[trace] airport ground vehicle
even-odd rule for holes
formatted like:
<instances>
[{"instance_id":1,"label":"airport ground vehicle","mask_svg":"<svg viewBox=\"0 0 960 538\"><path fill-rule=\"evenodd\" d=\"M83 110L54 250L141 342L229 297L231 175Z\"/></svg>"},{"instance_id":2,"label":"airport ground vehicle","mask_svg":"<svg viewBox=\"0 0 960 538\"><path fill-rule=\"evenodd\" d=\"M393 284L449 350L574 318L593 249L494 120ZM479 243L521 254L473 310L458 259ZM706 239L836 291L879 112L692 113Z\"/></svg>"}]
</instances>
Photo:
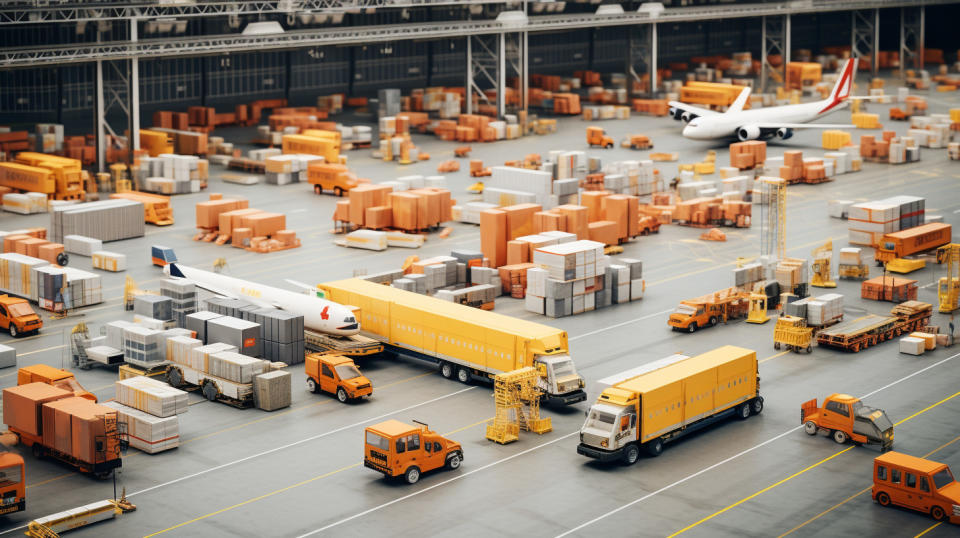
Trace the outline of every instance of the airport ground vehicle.
<instances>
[{"instance_id":1,"label":"airport ground vehicle","mask_svg":"<svg viewBox=\"0 0 960 538\"><path fill-rule=\"evenodd\" d=\"M535 366L541 374L539 386L548 403L567 405L585 400L584 383L569 355L566 331L559 329L355 278L317 285L328 299L344 305L353 305L358 308L360 324L366 335L380 341L392 352L436 363L442 376L469 383L473 377L489 380L496 374L529 366Z\"/></svg>"},{"instance_id":2,"label":"airport ground vehicle","mask_svg":"<svg viewBox=\"0 0 960 538\"><path fill-rule=\"evenodd\" d=\"M655 218L651 216L644 216L639 218L639 230L641 235L648 235L652 233L659 233L661 223Z\"/></svg>"},{"instance_id":3,"label":"airport ground vehicle","mask_svg":"<svg viewBox=\"0 0 960 538\"><path fill-rule=\"evenodd\" d=\"M931 250L950 243L952 235L952 228L950 224L942 223L930 223L903 230L885 234L881 239L875 251L874 258L879 266L899 258Z\"/></svg>"},{"instance_id":4,"label":"airport ground vehicle","mask_svg":"<svg viewBox=\"0 0 960 538\"><path fill-rule=\"evenodd\" d=\"M328 355L316 353L305 356L305 370L307 377L306 385L311 392L326 392L335 395L340 402L345 403L350 400L372 395L372 385L369 379L362 375L350 358L337 355Z\"/></svg>"},{"instance_id":5,"label":"airport ground vehicle","mask_svg":"<svg viewBox=\"0 0 960 538\"><path fill-rule=\"evenodd\" d=\"M74 396L81 397L96 403L98 400L96 396L83 388L76 380L74 374L66 370L57 368L44 364L38 364L19 368L17 375L17 385L25 385L31 383L44 383L73 393Z\"/></svg>"},{"instance_id":6,"label":"airport ground vehicle","mask_svg":"<svg viewBox=\"0 0 960 538\"><path fill-rule=\"evenodd\" d=\"M668 325L675 330L684 331L692 333L700 328L713 326L719 323L725 323L729 320L743 317L747 314L749 306L749 294L732 287L714 293L691 299L682 301L675 311L668 317Z\"/></svg>"},{"instance_id":7,"label":"airport ground vehicle","mask_svg":"<svg viewBox=\"0 0 960 538\"><path fill-rule=\"evenodd\" d=\"M24 511L26 502L25 493L25 466L23 458L19 455L11 452L0 452L0 515Z\"/></svg>"},{"instance_id":8,"label":"airport ground vehicle","mask_svg":"<svg viewBox=\"0 0 960 538\"><path fill-rule=\"evenodd\" d=\"M141 202L144 207L144 222L160 226L172 225L174 223L173 216L173 211L170 205L170 200L168 196L157 194L135 191L111 194L109 198L115 198L126 199Z\"/></svg>"},{"instance_id":9,"label":"airport ground vehicle","mask_svg":"<svg viewBox=\"0 0 960 538\"><path fill-rule=\"evenodd\" d=\"M817 334L818 344L853 352L857 352L870 346L893 338L902 334L916 331L927 323L932 314L932 304L916 301L907 301L894 307L891 311L892 316L879 316L870 314L826 328Z\"/></svg>"},{"instance_id":10,"label":"airport ground vehicle","mask_svg":"<svg viewBox=\"0 0 960 538\"><path fill-rule=\"evenodd\" d=\"M786 350L799 352L803 351L807 353L812 353L812 341L814 329L808 326L805 319L795 316L785 315L777 318L774 333L774 347L777 351L783 346Z\"/></svg>"},{"instance_id":11,"label":"airport ground vehicle","mask_svg":"<svg viewBox=\"0 0 960 538\"><path fill-rule=\"evenodd\" d=\"M960 485L955 480L949 467L945 464L896 452L890 451L875 458L871 497L882 506L897 505L914 510L928 513L934 520L960 524Z\"/></svg>"},{"instance_id":12,"label":"airport ground vehicle","mask_svg":"<svg viewBox=\"0 0 960 538\"><path fill-rule=\"evenodd\" d=\"M463 452L460 444L445 438L428 428L426 424L415 421L417 426L409 425L396 420L389 420L365 428L364 459L364 466L383 473L387 477L402 477L408 484L415 484L423 473L444 467L452 470L459 469L463 460Z\"/></svg>"},{"instance_id":13,"label":"airport ground vehicle","mask_svg":"<svg viewBox=\"0 0 960 538\"><path fill-rule=\"evenodd\" d=\"M348 169L346 165L325 163L312 163L308 165L308 181L312 184L316 194L322 194L323 190L333 191L336 196L341 197L347 192L358 185L359 182L355 174Z\"/></svg>"},{"instance_id":14,"label":"airport ground vehicle","mask_svg":"<svg viewBox=\"0 0 960 538\"><path fill-rule=\"evenodd\" d=\"M801 420L806 434L827 433L836 443L843 444L850 440L859 444L879 444L884 451L892 448L894 439L893 425L883 410L864 406L860 399L844 394L833 394L824 399L822 408L816 398L801 404Z\"/></svg>"},{"instance_id":15,"label":"airport ground vehicle","mask_svg":"<svg viewBox=\"0 0 960 538\"><path fill-rule=\"evenodd\" d=\"M661 362L662 366L619 382L604 390L588 412L586 420L580 432L579 454L605 462L618 460L630 465L638 459L641 447L652 456L660 455L665 443L731 416L743 419L763 411L763 399L759 393L758 364L755 351L735 346L726 345L697 356L680 360L667 359Z\"/></svg>"},{"instance_id":16,"label":"airport ground vehicle","mask_svg":"<svg viewBox=\"0 0 960 538\"><path fill-rule=\"evenodd\" d=\"M635 150L645 150L653 148L653 144L649 137L645 135L628 135L621 143L621 147L634 149Z\"/></svg>"},{"instance_id":17,"label":"airport ground vehicle","mask_svg":"<svg viewBox=\"0 0 960 538\"><path fill-rule=\"evenodd\" d=\"M35 312L30 305L28 300L18 297L2 294L0 297L0 328L6 329L12 337L16 337L33 332L37 332L41 329L43 324L42 320Z\"/></svg>"},{"instance_id":18,"label":"airport ground vehicle","mask_svg":"<svg viewBox=\"0 0 960 538\"><path fill-rule=\"evenodd\" d=\"M587 142L590 147L599 146L606 149L613 148L614 142L612 138L606 135L604 129L598 126L591 126L586 129Z\"/></svg>"}]
</instances>

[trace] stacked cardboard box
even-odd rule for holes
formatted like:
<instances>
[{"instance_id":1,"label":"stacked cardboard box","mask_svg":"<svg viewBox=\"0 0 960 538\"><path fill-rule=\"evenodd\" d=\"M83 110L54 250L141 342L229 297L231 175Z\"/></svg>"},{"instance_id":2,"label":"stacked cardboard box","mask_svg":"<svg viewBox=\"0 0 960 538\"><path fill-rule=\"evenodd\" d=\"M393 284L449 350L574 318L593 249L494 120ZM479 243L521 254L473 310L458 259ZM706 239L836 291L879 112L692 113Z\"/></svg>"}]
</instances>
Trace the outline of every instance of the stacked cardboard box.
<instances>
[{"instance_id":1,"label":"stacked cardboard box","mask_svg":"<svg viewBox=\"0 0 960 538\"><path fill-rule=\"evenodd\" d=\"M47 212L48 207L46 194L33 192L19 193L8 193L2 194L2 202L3 210L10 212L24 215Z\"/></svg>"},{"instance_id":2,"label":"stacked cardboard box","mask_svg":"<svg viewBox=\"0 0 960 538\"><path fill-rule=\"evenodd\" d=\"M766 152L767 146L766 142L761 141L752 140L730 144L730 165L740 170L752 169L758 166L762 166L766 159Z\"/></svg>"},{"instance_id":3,"label":"stacked cardboard box","mask_svg":"<svg viewBox=\"0 0 960 538\"><path fill-rule=\"evenodd\" d=\"M280 370L275 370L255 376L253 380L254 385L253 389L254 401L257 408L268 411L289 407L291 403L292 392L291 373Z\"/></svg>"},{"instance_id":4,"label":"stacked cardboard box","mask_svg":"<svg viewBox=\"0 0 960 538\"><path fill-rule=\"evenodd\" d=\"M53 241L61 243L66 235L81 235L106 241L111 241L144 236L144 207L142 203L124 199L112 199L102 201L82 203L55 207L51 212L51 223L49 227L49 233Z\"/></svg>"},{"instance_id":5,"label":"stacked cardboard box","mask_svg":"<svg viewBox=\"0 0 960 538\"><path fill-rule=\"evenodd\" d=\"M120 403L158 417L168 417L187 412L189 407L186 392L172 387L166 383L146 376L137 376L115 382L116 392L116 400Z\"/></svg>"},{"instance_id":6,"label":"stacked cardboard box","mask_svg":"<svg viewBox=\"0 0 960 538\"><path fill-rule=\"evenodd\" d=\"M64 248L66 252L73 254L77 254L90 257L96 251L102 250L102 241L99 239L87 237L79 235L66 235L63 240Z\"/></svg>"},{"instance_id":7,"label":"stacked cardboard box","mask_svg":"<svg viewBox=\"0 0 960 538\"><path fill-rule=\"evenodd\" d=\"M637 161L632 160L628 161L616 161L603 166L604 182L603 189L618 194L624 194L642 196L653 194L659 187L657 175L651 160L645 160ZM619 177L619 180L614 180L613 177Z\"/></svg>"},{"instance_id":8,"label":"stacked cardboard box","mask_svg":"<svg viewBox=\"0 0 960 538\"><path fill-rule=\"evenodd\" d=\"M324 162L323 157L317 155L301 154L282 154L266 157L265 162L265 168L266 180L267 184L282 185L308 181L308 167L311 162Z\"/></svg>"},{"instance_id":9,"label":"stacked cardboard box","mask_svg":"<svg viewBox=\"0 0 960 538\"><path fill-rule=\"evenodd\" d=\"M197 297L196 286L191 282L180 279L166 279L161 282L160 289L161 296L171 298L171 314L173 319L178 327L186 327L186 317L197 311Z\"/></svg>"},{"instance_id":10,"label":"stacked cardboard box","mask_svg":"<svg viewBox=\"0 0 960 538\"><path fill-rule=\"evenodd\" d=\"M877 245L884 234L898 231L923 224L925 220L925 199L920 197L903 195L881 200L850 205L848 212L850 243L868 246Z\"/></svg>"},{"instance_id":11,"label":"stacked cardboard box","mask_svg":"<svg viewBox=\"0 0 960 538\"><path fill-rule=\"evenodd\" d=\"M97 251L92 254L92 260L93 268L114 272L118 272L126 270L126 264L127 260L125 254L101 250Z\"/></svg>"},{"instance_id":12,"label":"stacked cardboard box","mask_svg":"<svg viewBox=\"0 0 960 538\"><path fill-rule=\"evenodd\" d=\"M262 356L262 328L260 324L246 320L227 316L208 320L206 324L206 337L207 341L226 343L237 347L242 354L252 357Z\"/></svg>"},{"instance_id":13,"label":"stacked cardboard box","mask_svg":"<svg viewBox=\"0 0 960 538\"><path fill-rule=\"evenodd\" d=\"M193 347L186 358L187 362L183 363L186 366L195 370L205 373L209 371L209 365L211 356L225 352L236 352L237 348L228 344L222 343L213 343L208 345Z\"/></svg>"},{"instance_id":14,"label":"stacked cardboard box","mask_svg":"<svg viewBox=\"0 0 960 538\"><path fill-rule=\"evenodd\" d=\"M809 280L806 260L794 258L784 258L777 263L774 273L774 279L779 283L780 289L788 292L795 293L798 287L803 287ZM801 296L806 295L802 293L797 294Z\"/></svg>"},{"instance_id":15,"label":"stacked cardboard box","mask_svg":"<svg viewBox=\"0 0 960 538\"><path fill-rule=\"evenodd\" d=\"M217 353L210 354L207 363L208 368L206 372L212 375L235 383L244 384L252 383L255 376L263 373L266 361L230 351L222 351Z\"/></svg>"},{"instance_id":16,"label":"stacked cardboard box","mask_svg":"<svg viewBox=\"0 0 960 538\"><path fill-rule=\"evenodd\" d=\"M100 275L69 267L62 267L47 265L32 267L31 281L36 285L35 294L29 295L31 299L35 300L41 308L51 311L58 311L92 305L103 302L101 279Z\"/></svg>"},{"instance_id":17,"label":"stacked cardboard box","mask_svg":"<svg viewBox=\"0 0 960 538\"><path fill-rule=\"evenodd\" d=\"M134 313L138 315L163 321L173 320L172 303L171 297L143 294L134 297Z\"/></svg>"},{"instance_id":18,"label":"stacked cardboard box","mask_svg":"<svg viewBox=\"0 0 960 538\"><path fill-rule=\"evenodd\" d=\"M160 417L123 404L118 401L109 401L101 404L116 411L118 422L124 425L124 433L121 434L130 445L146 453L153 454L178 447L180 438L179 431L179 417L175 415L166 417Z\"/></svg>"},{"instance_id":19,"label":"stacked cardboard box","mask_svg":"<svg viewBox=\"0 0 960 538\"><path fill-rule=\"evenodd\" d=\"M917 296L917 281L909 279L887 276L881 276L861 282L861 297L865 299L884 301L890 301L898 303L910 300L916 300Z\"/></svg>"},{"instance_id":20,"label":"stacked cardboard box","mask_svg":"<svg viewBox=\"0 0 960 538\"><path fill-rule=\"evenodd\" d=\"M922 355L925 351L925 343L924 339L911 336L901 337L899 341L899 351L902 353L917 356Z\"/></svg>"},{"instance_id":21,"label":"stacked cardboard box","mask_svg":"<svg viewBox=\"0 0 960 538\"><path fill-rule=\"evenodd\" d=\"M123 351L126 362L143 368L150 369L163 363L166 359L166 338L162 331L146 328L132 324L122 328L122 345L117 347Z\"/></svg>"}]
</instances>

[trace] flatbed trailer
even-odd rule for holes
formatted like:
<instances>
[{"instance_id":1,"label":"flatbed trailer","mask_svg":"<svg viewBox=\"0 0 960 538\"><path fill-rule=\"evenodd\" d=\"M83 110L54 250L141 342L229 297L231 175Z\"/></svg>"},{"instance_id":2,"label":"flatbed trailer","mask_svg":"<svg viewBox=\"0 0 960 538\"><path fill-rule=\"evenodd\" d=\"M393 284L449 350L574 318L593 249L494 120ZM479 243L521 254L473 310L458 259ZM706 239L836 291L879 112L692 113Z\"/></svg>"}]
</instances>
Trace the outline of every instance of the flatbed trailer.
<instances>
[{"instance_id":1,"label":"flatbed trailer","mask_svg":"<svg viewBox=\"0 0 960 538\"><path fill-rule=\"evenodd\" d=\"M88 462L74 457L70 454L59 451L52 447L44 445L42 436L34 435L12 427L8 430L17 436L18 442L23 443L26 447L31 448L35 458L49 457L67 464L82 472L94 475L97 479L104 479L110 476L113 470L122 466L122 459L119 452L111 459L105 449L95 455L95 462ZM107 436L116 436L121 439L118 422L106 422ZM122 440L115 445L122 451ZM101 445L106 446L106 440Z\"/></svg>"},{"instance_id":2,"label":"flatbed trailer","mask_svg":"<svg viewBox=\"0 0 960 538\"><path fill-rule=\"evenodd\" d=\"M914 332L926 324L932 314L932 304L915 301L908 301L894 307L891 311L892 316L882 316L870 314L821 330L817 335L818 344L853 352L857 352L868 347L907 333Z\"/></svg>"},{"instance_id":3,"label":"flatbed trailer","mask_svg":"<svg viewBox=\"0 0 960 538\"><path fill-rule=\"evenodd\" d=\"M359 334L346 337L339 337L308 330L304 330L305 347L308 351L327 354L334 354L353 357L367 356L382 352L385 346L379 341Z\"/></svg>"},{"instance_id":4,"label":"flatbed trailer","mask_svg":"<svg viewBox=\"0 0 960 538\"><path fill-rule=\"evenodd\" d=\"M240 409L254 407L253 383L238 383L225 379L194 369L182 364L170 364L166 374L167 381L172 387L184 390L199 389L202 395L209 401L219 401Z\"/></svg>"}]
</instances>

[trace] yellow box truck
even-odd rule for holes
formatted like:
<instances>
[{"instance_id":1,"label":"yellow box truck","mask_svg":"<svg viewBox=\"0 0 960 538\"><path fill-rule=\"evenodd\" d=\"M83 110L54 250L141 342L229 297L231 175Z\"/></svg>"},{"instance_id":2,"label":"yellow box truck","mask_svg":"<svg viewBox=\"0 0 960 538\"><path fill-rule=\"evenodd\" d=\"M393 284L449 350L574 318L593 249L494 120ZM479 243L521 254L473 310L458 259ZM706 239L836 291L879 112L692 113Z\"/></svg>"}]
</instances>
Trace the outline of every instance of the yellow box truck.
<instances>
[{"instance_id":1,"label":"yellow box truck","mask_svg":"<svg viewBox=\"0 0 960 538\"><path fill-rule=\"evenodd\" d=\"M579 454L605 462L616 460L632 465L638 458L642 447L651 456L659 456L665 443L730 416L745 419L762 411L763 399L759 394L758 364L755 351L728 345L700 355L676 361L661 361L661 366L621 381L605 389L588 412L586 420L580 432Z\"/></svg>"},{"instance_id":2,"label":"yellow box truck","mask_svg":"<svg viewBox=\"0 0 960 538\"><path fill-rule=\"evenodd\" d=\"M539 387L544 392L547 403L569 405L586 399L583 379L578 375L568 350L567 334L563 330L355 278L317 285L327 299L358 309L362 333L383 342L386 347L396 353L437 363L442 376L468 383L475 377L490 380L497 374L529 366L536 367L541 375Z\"/></svg>"}]
</instances>

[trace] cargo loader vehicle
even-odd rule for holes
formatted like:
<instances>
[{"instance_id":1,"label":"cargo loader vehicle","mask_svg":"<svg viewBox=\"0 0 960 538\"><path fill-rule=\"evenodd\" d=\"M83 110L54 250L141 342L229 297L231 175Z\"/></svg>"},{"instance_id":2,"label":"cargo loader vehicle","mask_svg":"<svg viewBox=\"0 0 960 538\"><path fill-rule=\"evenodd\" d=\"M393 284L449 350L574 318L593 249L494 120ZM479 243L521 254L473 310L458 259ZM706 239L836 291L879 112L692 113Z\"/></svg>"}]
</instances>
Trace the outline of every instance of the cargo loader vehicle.
<instances>
[{"instance_id":1,"label":"cargo loader vehicle","mask_svg":"<svg viewBox=\"0 0 960 538\"><path fill-rule=\"evenodd\" d=\"M759 379L756 352L748 349L727 345L697 356L668 358L653 365L653 369L618 382L605 389L587 413L587 418L580 431L579 454L604 462L620 461L628 465L636 462L642 449L652 456L658 456L666 443L732 416L742 420L763 411L763 399L759 393Z\"/></svg>"},{"instance_id":2,"label":"cargo loader vehicle","mask_svg":"<svg viewBox=\"0 0 960 538\"><path fill-rule=\"evenodd\" d=\"M907 333L916 331L926 325L932 314L932 304L916 301L908 301L895 306L891 311L892 316L881 316L870 314L829 327L820 331L817 335L817 341L819 345L832 347L846 351L857 352L868 347Z\"/></svg>"},{"instance_id":3,"label":"cargo loader vehicle","mask_svg":"<svg viewBox=\"0 0 960 538\"><path fill-rule=\"evenodd\" d=\"M745 317L748 312L750 300L750 294L733 287L696 298L682 301L675 311L668 317L668 325L675 330L692 333L701 328L714 326L719 323L725 323L729 320Z\"/></svg>"},{"instance_id":4,"label":"cargo loader vehicle","mask_svg":"<svg viewBox=\"0 0 960 538\"><path fill-rule=\"evenodd\" d=\"M367 427L365 431L364 454L364 466L382 473L388 478L401 477L410 485L418 481L422 473L441 468L453 470L459 469L463 460L463 451L460 444L446 438L429 429L427 424L416 421L417 426L409 425L396 420L390 420Z\"/></svg>"},{"instance_id":5,"label":"cargo loader vehicle","mask_svg":"<svg viewBox=\"0 0 960 538\"><path fill-rule=\"evenodd\" d=\"M893 425L883 410L864 406L860 399L844 394L832 394L825 399L821 408L816 398L801 404L801 422L807 435L826 434L839 444L843 444L850 440L858 444L878 444L884 452L892 448L894 439Z\"/></svg>"},{"instance_id":6,"label":"cargo loader vehicle","mask_svg":"<svg viewBox=\"0 0 960 538\"><path fill-rule=\"evenodd\" d=\"M17 454L5 451L0 453L0 515L24 511L26 502L25 493L25 466L23 458Z\"/></svg>"},{"instance_id":7,"label":"cargo loader vehicle","mask_svg":"<svg viewBox=\"0 0 960 538\"><path fill-rule=\"evenodd\" d=\"M960 487L946 464L891 451L875 458L871 496L880 506L896 505L913 510L927 513L936 521L947 521L960 526Z\"/></svg>"},{"instance_id":8,"label":"cargo loader vehicle","mask_svg":"<svg viewBox=\"0 0 960 538\"><path fill-rule=\"evenodd\" d=\"M932 250L950 243L952 236L952 228L950 224L942 223L930 223L903 230L884 234L875 250L875 260L879 267L896 259Z\"/></svg>"}]
</instances>

